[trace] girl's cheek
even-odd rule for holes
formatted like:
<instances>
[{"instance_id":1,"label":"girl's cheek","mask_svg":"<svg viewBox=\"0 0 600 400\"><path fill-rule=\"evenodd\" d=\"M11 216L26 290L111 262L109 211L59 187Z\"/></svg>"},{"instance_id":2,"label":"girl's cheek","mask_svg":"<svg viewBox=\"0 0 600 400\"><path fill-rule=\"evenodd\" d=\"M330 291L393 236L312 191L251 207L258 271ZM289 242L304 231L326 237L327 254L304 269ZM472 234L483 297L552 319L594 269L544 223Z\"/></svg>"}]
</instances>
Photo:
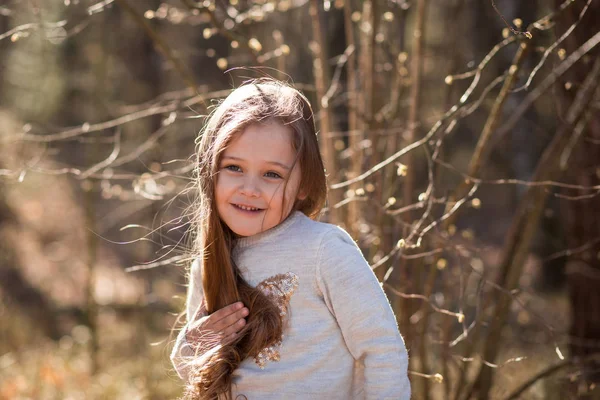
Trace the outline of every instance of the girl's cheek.
<instances>
[{"instance_id":1,"label":"girl's cheek","mask_svg":"<svg viewBox=\"0 0 600 400\"><path fill-rule=\"evenodd\" d=\"M222 187L225 188L230 188L234 186L235 186L235 179L229 176L225 175L221 175L219 178L219 182Z\"/></svg>"},{"instance_id":2,"label":"girl's cheek","mask_svg":"<svg viewBox=\"0 0 600 400\"><path fill-rule=\"evenodd\" d=\"M272 186L270 186L263 189L263 194L264 192L267 196L267 197L272 199L273 200L274 200L281 197L282 193L282 189L278 187Z\"/></svg>"},{"instance_id":3,"label":"girl's cheek","mask_svg":"<svg viewBox=\"0 0 600 400\"><path fill-rule=\"evenodd\" d=\"M284 205L285 205L285 209L289 211L293 205L295 201L296 197L296 190L293 189L295 188L288 188L288 189L285 194Z\"/></svg>"}]
</instances>

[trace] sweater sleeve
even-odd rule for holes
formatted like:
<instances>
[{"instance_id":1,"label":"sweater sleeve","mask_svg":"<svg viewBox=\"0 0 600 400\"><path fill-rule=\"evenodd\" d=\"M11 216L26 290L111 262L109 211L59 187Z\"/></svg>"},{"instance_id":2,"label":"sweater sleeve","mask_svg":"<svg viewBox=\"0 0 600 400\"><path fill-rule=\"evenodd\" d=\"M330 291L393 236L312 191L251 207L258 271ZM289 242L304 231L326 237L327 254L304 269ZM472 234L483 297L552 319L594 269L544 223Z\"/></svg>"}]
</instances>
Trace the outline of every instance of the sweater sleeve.
<instances>
[{"instance_id":1,"label":"sweater sleeve","mask_svg":"<svg viewBox=\"0 0 600 400\"><path fill-rule=\"evenodd\" d=\"M187 382L188 378L189 367L185 363L195 356L195 352L192 346L186 339L186 334L188 327L192 321L206 313L200 308L203 296L201 269L201 264L197 258L192 264L190 271L186 302L186 324L179 333L171 353L170 359L176 371L180 378Z\"/></svg>"},{"instance_id":2,"label":"sweater sleeve","mask_svg":"<svg viewBox=\"0 0 600 400\"><path fill-rule=\"evenodd\" d=\"M411 389L407 374L408 356L404 342L398 330L396 319L385 294L379 282L357 246L349 235L340 227L326 233L320 245L317 267L317 283L323 294L325 302L337 321L347 346L352 356L364 366L364 391L367 399L410 399Z\"/></svg>"}]
</instances>

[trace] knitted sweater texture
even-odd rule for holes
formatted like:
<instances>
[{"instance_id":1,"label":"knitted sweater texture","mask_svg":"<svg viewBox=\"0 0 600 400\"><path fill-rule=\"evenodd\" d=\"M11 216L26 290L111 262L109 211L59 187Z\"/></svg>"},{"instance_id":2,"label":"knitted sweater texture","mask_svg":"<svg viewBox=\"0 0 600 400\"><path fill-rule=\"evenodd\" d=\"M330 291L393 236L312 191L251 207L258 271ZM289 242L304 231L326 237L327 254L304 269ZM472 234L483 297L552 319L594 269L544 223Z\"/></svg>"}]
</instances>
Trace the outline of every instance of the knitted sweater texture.
<instances>
[{"instance_id":1,"label":"knitted sweater texture","mask_svg":"<svg viewBox=\"0 0 600 400\"><path fill-rule=\"evenodd\" d=\"M273 293L274 284L280 296L275 301L287 306L287 323L281 343L266 349L256 359L245 359L234 373L232 390L233 398L243 394L248 400L264 399L410 399L411 390L407 374L408 356L392 310L380 284L351 237L342 229L334 225L313 221L300 212L293 212L286 220L270 230L237 240L232 256L247 282ZM194 261L190 273L186 309L188 323L201 316L202 284L200 263ZM195 354L185 337L187 325L179 333L171 355L172 362L179 376L187 381L189 372L184 363L186 358Z\"/></svg>"}]
</instances>

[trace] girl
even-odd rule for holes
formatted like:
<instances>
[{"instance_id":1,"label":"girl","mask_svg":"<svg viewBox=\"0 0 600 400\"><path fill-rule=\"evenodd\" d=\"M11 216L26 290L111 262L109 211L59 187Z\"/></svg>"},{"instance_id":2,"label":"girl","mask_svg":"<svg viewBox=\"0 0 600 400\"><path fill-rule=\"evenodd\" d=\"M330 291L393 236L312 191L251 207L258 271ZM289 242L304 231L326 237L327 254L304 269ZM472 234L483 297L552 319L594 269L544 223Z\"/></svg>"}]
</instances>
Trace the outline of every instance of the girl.
<instances>
[{"instance_id":1,"label":"girl","mask_svg":"<svg viewBox=\"0 0 600 400\"><path fill-rule=\"evenodd\" d=\"M410 399L410 387L407 375L407 353L393 313L377 279L350 236L339 227L316 221L326 199L326 179L316 137L313 114L309 102L300 92L281 82L263 79L246 84L233 91L213 112L199 140L197 166L199 201L195 223L197 227L194 245L197 255L190 272L186 309L188 322L178 336L171 358L178 375L187 382L185 399L352 399Z\"/></svg>"}]
</instances>

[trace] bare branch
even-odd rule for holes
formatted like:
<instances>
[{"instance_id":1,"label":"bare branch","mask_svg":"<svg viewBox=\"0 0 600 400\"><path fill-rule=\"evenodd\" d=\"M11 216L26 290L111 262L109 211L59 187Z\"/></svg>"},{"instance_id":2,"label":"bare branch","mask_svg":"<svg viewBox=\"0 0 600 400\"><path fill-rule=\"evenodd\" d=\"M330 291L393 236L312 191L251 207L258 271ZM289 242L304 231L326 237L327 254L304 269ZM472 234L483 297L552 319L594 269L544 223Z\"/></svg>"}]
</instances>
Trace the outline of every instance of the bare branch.
<instances>
[{"instance_id":1,"label":"bare branch","mask_svg":"<svg viewBox=\"0 0 600 400\"><path fill-rule=\"evenodd\" d=\"M550 46L546 50L538 63L534 68L530 74L528 78L526 83L522 86L513 90L515 92L528 89L532 81L537 73L541 68L549 56L560 43L561 43L571 34L583 17L591 4L592 0L588 0L579 15L578 19L569 27L565 33Z\"/></svg>"},{"instance_id":2,"label":"bare branch","mask_svg":"<svg viewBox=\"0 0 600 400\"><path fill-rule=\"evenodd\" d=\"M141 26L153 42L157 50L161 52L165 57L172 62L175 68L189 87L195 90L199 87L194 76L187 67L173 52L167 43L157 34L154 31L145 19L136 12L129 4L127 0L116 0L119 5L132 17L137 24Z\"/></svg>"},{"instance_id":3,"label":"bare branch","mask_svg":"<svg viewBox=\"0 0 600 400\"><path fill-rule=\"evenodd\" d=\"M120 151L120 138L121 134L118 129L114 137L114 146L113 150L109 156L104 160L96 164L84 171L79 174L78 179L84 179L105 167L110 166L114 162L118 155Z\"/></svg>"}]
</instances>

